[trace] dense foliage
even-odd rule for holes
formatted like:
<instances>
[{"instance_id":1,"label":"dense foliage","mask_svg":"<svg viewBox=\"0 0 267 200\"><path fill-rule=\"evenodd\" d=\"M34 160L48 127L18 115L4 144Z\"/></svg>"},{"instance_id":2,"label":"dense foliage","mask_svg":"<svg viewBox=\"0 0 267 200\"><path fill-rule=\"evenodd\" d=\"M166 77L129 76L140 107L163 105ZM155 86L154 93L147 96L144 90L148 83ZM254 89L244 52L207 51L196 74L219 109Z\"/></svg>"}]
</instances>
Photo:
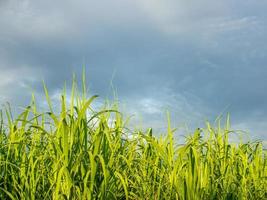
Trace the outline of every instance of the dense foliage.
<instances>
[{"instance_id":1,"label":"dense foliage","mask_svg":"<svg viewBox=\"0 0 267 200\"><path fill-rule=\"evenodd\" d=\"M66 94L62 92L61 112L55 112L45 87L46 96L49 107L49 112L38 113L34 97L30 105L14 120L8 108L1 113L0 134L0 199L177 199L181 200L208 199L267 199L266 187L267 183L266 152L263 148L261 142L229 144L228 136L231 132L228 118L221 128L220 124L213 128L208 122L205 128L196 130L183 145L178 145L173 138L174 132L169 122L166 135L161 137L154 137L151 129L144 131L130 131L118 110L116 106L101 109L97 111L93 110L91 105L96 97L86 98L85 91L80 96L74 81L70 102L66 103Z\"/></svg>"}]
</instances>

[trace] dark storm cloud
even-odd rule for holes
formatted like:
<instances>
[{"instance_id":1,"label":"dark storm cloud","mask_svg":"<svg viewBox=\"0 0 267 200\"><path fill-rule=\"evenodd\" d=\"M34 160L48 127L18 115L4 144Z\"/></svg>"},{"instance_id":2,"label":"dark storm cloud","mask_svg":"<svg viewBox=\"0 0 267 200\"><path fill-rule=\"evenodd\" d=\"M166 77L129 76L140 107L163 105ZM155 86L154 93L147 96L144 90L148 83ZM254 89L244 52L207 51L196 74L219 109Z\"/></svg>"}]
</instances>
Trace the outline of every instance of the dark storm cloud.
<instances>
[{"instance_id":1,"label":"dark storm cloud","mask_svg":"<svg viewBox=\"0 0 267 200\"><path fill-rule=\"evenodd\" d=\"M267 117L267 77L266 55L267 45L267 4L263 1L217 1L205 0L200 2L169 0L170 1L148 0L127 1L123 0L105 1L43 1L10 0L0 2L0 82L1 102L10 101L16 104L25 104L29 98L29 87L34 88L37 93L41 93L42 84L40 80L45 79L51 92L56 94L66 80L71 80L72 72L81 73L83 64L85 65L92 93L99 93L104 97L110 92L110 82L114 74L113 84L117 89L121 101L127 105L127 112L142 115L147 124L159 127L165 126L161 123L166 108L172 110L174 122L192 123L192 126L199 126L199 121L204 120L208 115L212 119L225 110L231 112L236 127L244 127L244 129L256 130L255 137L266 138L265 134Z\"/></svg>"}]
</instances>

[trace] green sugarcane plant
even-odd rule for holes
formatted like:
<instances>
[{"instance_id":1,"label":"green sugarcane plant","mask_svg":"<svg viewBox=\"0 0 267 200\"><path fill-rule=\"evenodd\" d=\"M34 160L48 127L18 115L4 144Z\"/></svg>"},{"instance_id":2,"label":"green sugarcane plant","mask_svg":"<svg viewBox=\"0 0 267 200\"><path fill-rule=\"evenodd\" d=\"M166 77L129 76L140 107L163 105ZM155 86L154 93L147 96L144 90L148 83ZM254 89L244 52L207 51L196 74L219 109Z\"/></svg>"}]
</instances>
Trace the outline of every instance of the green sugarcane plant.
<instances>
[{"instance_id":1,"label":"green sugarcane plant","mask_svg":"<svg viewBox=\"0 0 267 200\"><path fill-rule=\"evenodd\" d=\"M229 117L227 117L224 128L222 127L219 120L216 127L207 122L206 127L197 130L189 136L183 145L178 145L174 138L175 130L171 126L170 117L168 117L168 128L165 135L155 136L151 128L146 131L138 130L131 131L119 110L116 102L111 106L104 105L100 110L94 110L92 106L97 96L88 97L84 75L81 93L79 91L75 77L70 97L67 102L66 89L63 90L60 105L55 108L49 96L48 90L44 85L44 91L49 109L45 112L39 112L34 94L30 105L14 119L9 105L0 112L0 199L85 199L159 199L195 200L204 199L217 199L221 200L232 199L267 199L267 157L262 142L230 143L229 138L235 131L231 130Z\"/></svg>"}]
</instances>

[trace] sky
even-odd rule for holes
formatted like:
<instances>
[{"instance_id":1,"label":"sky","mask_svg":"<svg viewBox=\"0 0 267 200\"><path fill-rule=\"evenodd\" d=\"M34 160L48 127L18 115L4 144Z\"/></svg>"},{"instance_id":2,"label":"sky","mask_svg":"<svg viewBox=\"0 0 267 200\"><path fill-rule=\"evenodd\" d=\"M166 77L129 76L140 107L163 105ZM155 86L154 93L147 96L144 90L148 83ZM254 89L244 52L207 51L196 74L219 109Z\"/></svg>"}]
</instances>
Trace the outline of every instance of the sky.
<instances>
[{"instance_id":1,"label":"sky","mask_svg":"<svg viewBox=\"0 0 267 200\"><path fill-rule=\"evenodd\" d=\"M33 90L42 102L43 98L42 79L46 83L52 96L56 98L63 86L65 81L70 84L73 73L81 74L85 65L90 94L99 94L101 99L110 98L113 94L111 83L117 91L122 111L129 115L133 115L133 120L147 127L153 126L157 130L164 130L166 126L166 110L170 111L173 126L195 128L204 126L205 119L213 121L220 115L230 112L233 128L249 131L253 139L267 139L267 11L267 0L203 0L199 1L185 0L106 0L99 1L85 0L43 1L39 0L0 0L0 103L10 102L15 109L28 104Z\"/></svg>"}]
</instances>

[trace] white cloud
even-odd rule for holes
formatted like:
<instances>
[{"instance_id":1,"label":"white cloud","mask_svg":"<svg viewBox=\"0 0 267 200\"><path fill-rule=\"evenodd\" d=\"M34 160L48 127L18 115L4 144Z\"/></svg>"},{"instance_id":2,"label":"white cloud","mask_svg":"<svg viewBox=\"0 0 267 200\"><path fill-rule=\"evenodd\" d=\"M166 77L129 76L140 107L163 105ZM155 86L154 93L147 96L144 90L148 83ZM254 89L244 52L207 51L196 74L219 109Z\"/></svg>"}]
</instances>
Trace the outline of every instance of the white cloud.
<instances>
[{"instance_id":1,"label":"white cloud","mask_svg":"<svg viewBox=\"0 0 267 200\"><path fill-rule=\"evenodd\" d=\"M30 96L31 92L32 92L33 86L35 83L40 81L40 79L37 74L35 70L31 68L26 66L22 66L14 68L9 65L2 63L0 65L0 91L1 95L0 100L1 103L8 102L6 101L18 104L25 103L24 100L25 96Z\"/></svg>"},{"instance_id":2,"label":"white cloud","mask_svg":"<svg viewBox=\"0 0 267 200\"><path fill-rule=\"evenodd\" d=\"M189 127L193 129L203 125L207 115L210 111L203 103L201 100L192 94L188 93L181 94L177 93L166 87L156 89L150 88L145 94L141 95L135 95L128 97L122 98L121 102L121 106L122 112L129 116L132 116L131 125L143 128L153 127L156 133L161 133L166 131L167 125L167 110L171 116L172 126L184 130L178 134L186 134L185 128Z\"/></svg>"},{"instance_id":3,"label":"white cloud","mask_svg":"<svg viewBox=\"0 0 267 200\"><path fill-rule=\"evenodd\" d=\"M162 102L159 101L155 99L151 98L144 98L142 99L138 102L138 106L141 111L145 114L159 114L163 111L161 111L162 107Z\"/></svg>"},{"instance_id":4,"label":"white cloud","mask_svg":"<svg viewBox=\"0 0 267 200\"><path fill-rule=\"evenodd\" d=\"M147 15L162 32L168 35L180 36L181 35L185 36L189 34L190 35L198 35L203 33L207 31L208 22L212 19L221 18L229 13L229 7L227 1L219 1L205 0L198 2L187 1L179 0L169 0L165 1L161 0L138 0L139 8L144 11Z\"/></svg>"},{"instance_id":5,"label":"white cloud","mask_svg":"<svg viewBox=\"0 0 267 200\"><path fill-rule=\"evenodd\" d=\"M242 122L237 123L233 123L232 128L232 129L237 130L241 130L246 132L247 133L243 135L243 139L246 141L247 140L260 140L265 139L266 141L266 137L267 131L266 133L267 128L267 124L266 123L267 119L255 120L248 119L246 120L243 119Z\"/></svg>"},{"instance_id":6,"label":"white cloud","mask_svg":"<svg viewBox=\"0 0 267 200\"><path fill-rule=\"evenodd\" d=\"M88 37L96 32L99 32L103 28L124 27L134 25L132 22L139 19L135 19L138 15L135 4L130 1L116 0L114 1L104 0L100 2L80 0L74 1L69 0L61 1L43 1L13 0L1 7L0 8L0 27L5 27L5 29L1 30L0 37L15 38L20 38L34 41L37 40L38 42L51 41L59 42L63 40L73 40L78 41L82 37Z\"/></svg>"},{"instance_id":7,"label":"white cloud","mask_svg":"<svg viewBox=\"0 0 267 200\"><path fill-rule=\"evenodd\" d=\"M5 37L21 38L34 40L47 39L55 39L55 38L59 39L66 36L66 32L71 32L72 30L61 12L57 12L48 9L44 12L41 7L36 8L31 5L35 3L31 3L28 1L12 1L3 8L1 9L0 18L0 25L5 28L0 34L0 35L5 35Z\"/></svg>"}]
</instances>

